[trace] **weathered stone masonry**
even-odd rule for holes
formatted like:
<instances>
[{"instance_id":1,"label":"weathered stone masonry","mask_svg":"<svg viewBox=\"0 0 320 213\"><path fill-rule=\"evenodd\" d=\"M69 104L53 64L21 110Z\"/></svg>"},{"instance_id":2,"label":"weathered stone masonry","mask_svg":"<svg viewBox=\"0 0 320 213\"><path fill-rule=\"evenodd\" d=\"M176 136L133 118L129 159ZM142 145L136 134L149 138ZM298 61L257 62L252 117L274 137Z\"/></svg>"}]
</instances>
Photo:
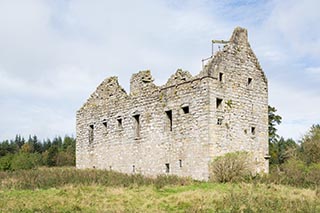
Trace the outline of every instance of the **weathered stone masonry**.
<instances>
[{"instance_id":1,"label":"weathered stone masonry","mask_svg":"<svg viewBox=\"0 0 320 213\"><path fill-rule=\"evenodd\" d=\"M77 113L77 127L76 164L77 168L89 168L110 169L126 173L139 173L152 176L166 173L206 180L209 176L208 166L210 161L216 156L235 151L247 151L252 153L252 161L257 172L268 172L268 96L267 79L247 40L247 30L238 27L234 31L232 36L224 48L216 53L199 74L193 77L189 72L180 70L170 77L166 84L162 86L155 86L150 71L142 71L132 75L130 85L130 94L128 95L118 82L117 77L111 77L104 80Z\"/></svg>"}]
</instances>

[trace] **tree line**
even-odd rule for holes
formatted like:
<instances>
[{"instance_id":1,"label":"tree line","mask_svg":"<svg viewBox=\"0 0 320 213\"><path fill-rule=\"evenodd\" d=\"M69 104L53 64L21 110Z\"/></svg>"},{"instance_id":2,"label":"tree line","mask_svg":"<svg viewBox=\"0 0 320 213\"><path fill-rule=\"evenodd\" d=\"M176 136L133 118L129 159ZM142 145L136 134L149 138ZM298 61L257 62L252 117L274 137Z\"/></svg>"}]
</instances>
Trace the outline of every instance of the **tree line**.
<instances>
[{"instance_id":1,"label":"tree line","mask_svg":"<svg viewBox=\"0 0 320 213\"><path fill-rule=\"evenodd\" d=\"M64 136L63 138L59 136L52 139L53 140L48 139L40 141L36 135L30 136L26 139L20 135L16 135L15 139L7 140L0 142L0 170L4 171L9 170L30 169L39 166L46 166L50 167L55 166L75 166L75 145L76 141L74 137L70 136Z\"/></svg>"},{"instance_id":2,"label":"tree line","mask_svg":"<svg viewBox=\"0 0 320 213\"><path fill-rule=\"evenodd\" d=\"M320 124L313 124L310 128L298 142L290 138L286 139L279 136L277 133L276 125L280 124L282 119L280 115L276 115L277 110L273 107L269 107L269 143L270 165L270 172L269 179L282 184L287 184L302 187L307 187L311 186L316 187L320 185Z\"/></svg>"},{"instance_id":3,"label":"tree line","mask_svg":"<svg viewBox=\"0 0 320 213\"><path fill-rule=\"evenodd\" d=\"M279 136L277 133L276 125L281 124L282 117L276 114L276 108L269 106L269 147L270 161L270 165L281 165L291 159L299 160L307 165L320 163L320 124L316 124L312 125L307 133L298 141L296 141L290 138L288 139Z\"/></svg>"}]
</instances>

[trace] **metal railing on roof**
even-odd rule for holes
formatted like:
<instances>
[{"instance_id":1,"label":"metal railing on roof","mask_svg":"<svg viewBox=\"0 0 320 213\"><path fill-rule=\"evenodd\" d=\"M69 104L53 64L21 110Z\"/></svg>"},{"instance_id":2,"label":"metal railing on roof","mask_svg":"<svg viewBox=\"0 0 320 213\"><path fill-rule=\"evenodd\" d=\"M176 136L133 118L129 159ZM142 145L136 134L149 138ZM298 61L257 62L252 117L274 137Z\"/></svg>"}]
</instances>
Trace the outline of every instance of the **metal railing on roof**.
<instances>
[{"instance_id":1,"label":"metal railing on roof","mask_svg":"<svg viewBox=\"0 0 320 213\"><path fill-rule=\"evenodd\" d=\"M212 40L211 43L212 47L211 51L212 50L211 56L207 58L203 59L202 60L202 71L204 68L204 62L212 58L214 54L214 44L228 44L229 42L230 41L220 40ZM218 47L219 49L220 52L220 46Z\"/></svg>"}]
</instances>

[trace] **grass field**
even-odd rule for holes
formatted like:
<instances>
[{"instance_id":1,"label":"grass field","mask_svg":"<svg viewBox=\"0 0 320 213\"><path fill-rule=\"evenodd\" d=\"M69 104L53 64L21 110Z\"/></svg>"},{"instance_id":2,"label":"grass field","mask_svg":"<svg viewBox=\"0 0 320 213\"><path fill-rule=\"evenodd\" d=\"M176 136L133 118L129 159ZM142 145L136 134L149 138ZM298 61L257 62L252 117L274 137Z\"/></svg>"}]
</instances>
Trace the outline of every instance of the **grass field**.
<instances>
[{"instance_id":1,"label":"grass field","mask_svg":"<svg viewBox=\"0 0 320 213\"><path fill-rule=\"evenodd\" d=\"M44 169L7 173L0 173L1 186L0 193L0 212L73 212L77 211L81 212L320 212L320 199L316 189L302 189L286 186L270 184L258 184L248 183L226 184L196 182L189 179L181 179L174 177L160 177L155 180L136 176L124 175L107 171L87 170L80 171L69 168ZM22 182L33 182L26 184Z\"/></svg>"}]
</instances>

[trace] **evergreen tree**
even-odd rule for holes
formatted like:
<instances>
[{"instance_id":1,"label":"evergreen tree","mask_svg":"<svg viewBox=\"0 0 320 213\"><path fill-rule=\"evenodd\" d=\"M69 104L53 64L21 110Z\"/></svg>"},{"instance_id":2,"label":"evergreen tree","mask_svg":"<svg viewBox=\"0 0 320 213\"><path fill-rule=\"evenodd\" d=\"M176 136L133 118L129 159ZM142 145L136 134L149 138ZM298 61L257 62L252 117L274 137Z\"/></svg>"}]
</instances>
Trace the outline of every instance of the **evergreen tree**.
<instances>
[{"instance_id":1,"label":"evergreen tree","mask_svg":"<svg viewBox=\"0 0 320 213\"><path fill-rule=\"evenodd\" d=\"M268 106L268 125L269 139L269 143L273 143L277 141L279 137L279 135L275 132L277 132L276 125L279 125L281 123L282 117L279 115L275 114L277 110L275 107Z\"/></svg>"},{"instance_id":2,"label":"evergreen tree","mask_svg":"<svg viewBox=\"0 0 320 213\"><path fill-rule=\"evenodd\" d=\"M282 136L278 141L274 141L276 142L270 144L269 151L271 156L270 163L273 164L282 164L288 159L297 155L297 150L298 146L294 140L292 139L287 139L285 140Z\"/></svg>"}]
</instances>

